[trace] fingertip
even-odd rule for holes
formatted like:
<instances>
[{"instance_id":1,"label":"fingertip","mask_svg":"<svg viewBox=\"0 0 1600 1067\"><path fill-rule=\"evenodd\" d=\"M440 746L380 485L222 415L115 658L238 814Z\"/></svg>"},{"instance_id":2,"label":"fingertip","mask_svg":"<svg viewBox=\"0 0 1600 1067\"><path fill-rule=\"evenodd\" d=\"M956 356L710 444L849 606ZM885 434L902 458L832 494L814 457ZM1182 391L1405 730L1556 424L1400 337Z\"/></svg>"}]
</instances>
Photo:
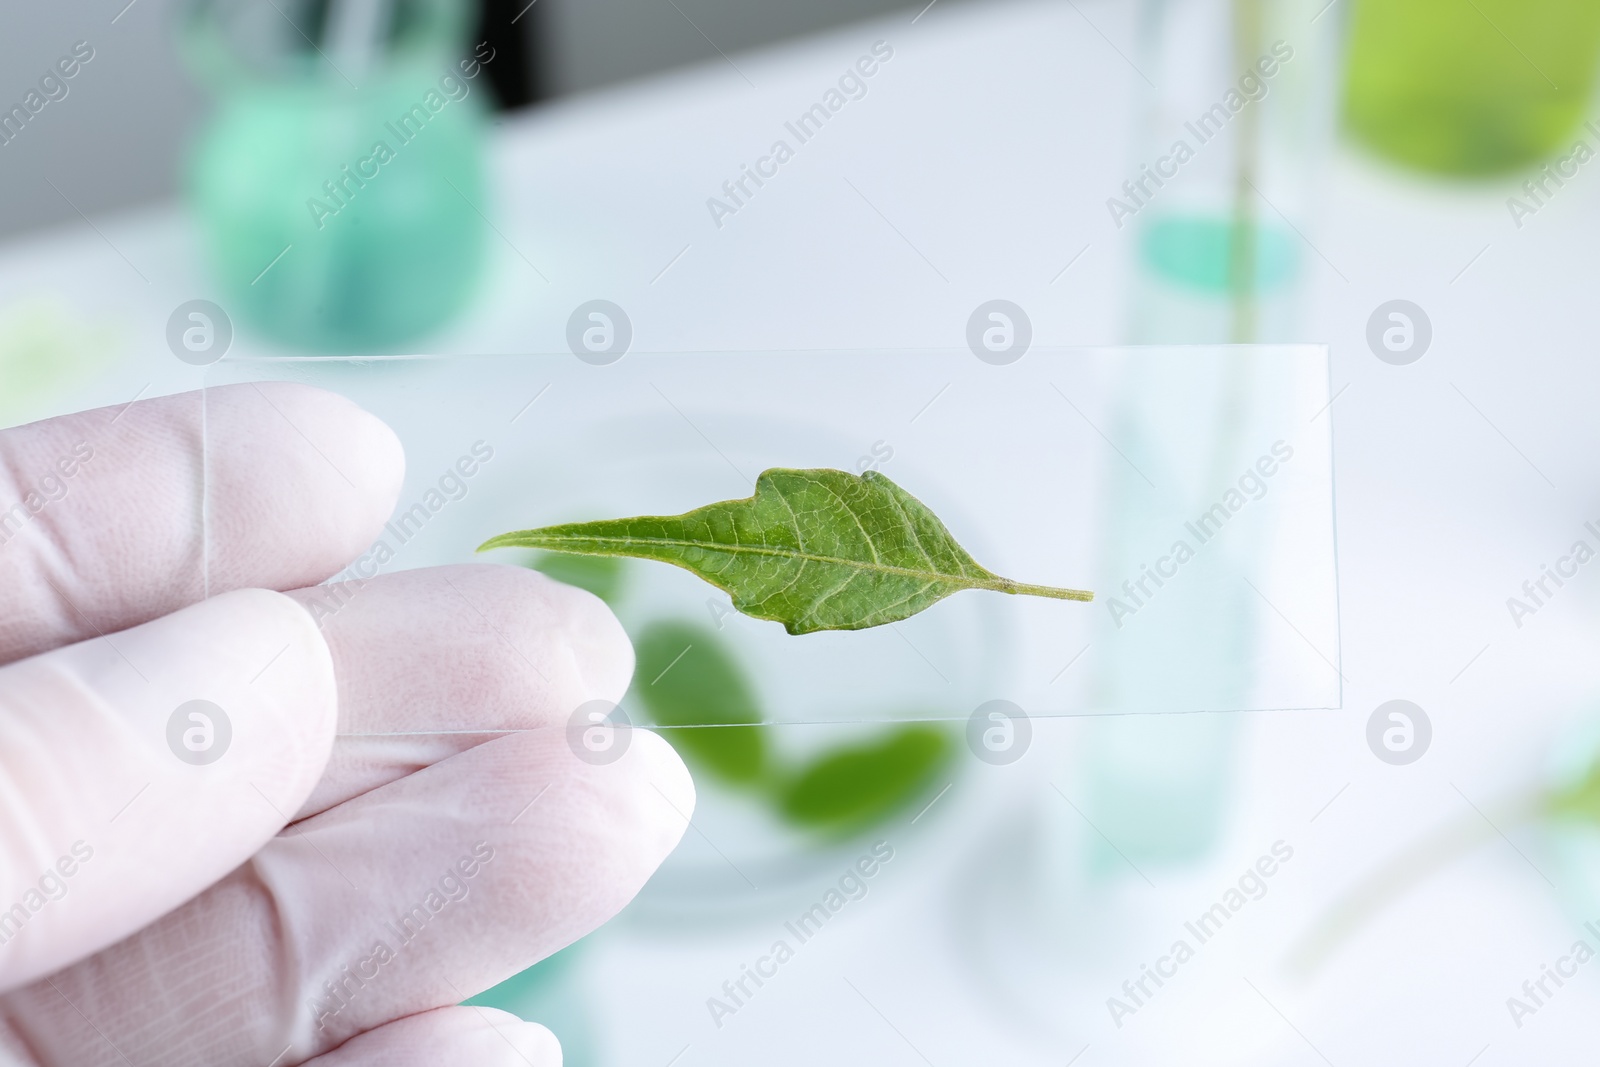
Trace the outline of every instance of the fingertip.
<instances>
[{"instance_id":1,"label":"fingertip","mask_svg":"<svg viewBox=\"0 0 1600 1067\"><path fill-rule=\"evenodd\" d=\"M300 387L314 398L311 402L325 404L328 409L326 417L330 423L344 427L346 432L344 443L354 481L366 491L359 498L357 516L365 535L357 546L364 548L393 512L403 486L406 470L404 447L397 433L384 421L345 396L309 387Z\"/></svg>"},{"instance_id":2,"label":"fingertip","mask_svg":"<svg viewBox=\"0 0 1600 1067\"><path fill-rule=\"evenodd\" d=\"M559 1041L548 1028L499 1009L471 1006L452 1006L426 1011L392 1021L354 1037L338 1048L305 1063L307 1067L361 1067L378 1063L388 1067L561 1067L563 1057Z\"/></svg>"},{"instance_id":3,"label":"fingertip","mask_svg":"<svg viewBox=\"0 0 1600 1067\"><path fill-rule=\"evenodd\" d=\"M333 553L348 562L372 543L394 511L404 480L406 465L403 445L394 431L382 420L343 395L297 382L262 382L234 388L254 393L311 446L316 456L302 456L312 485L321 484L325 491L315 500ZM249 393L239 392L240 399L249 400Z\"/></svg>"},{"instance_id":4,"label":"fingertip","mask_svg":"<svg viewBox=\"0 0 1600 1067\"><path fill-rule=\"evenodd\" d=\"M697 796L691 775L677 751L656 732L635 727L615 731L611 743L627 746L619 757L610 758L587 748L585 736L565 730L559 741L532 736L528 742L552 752L563 794L557 803L567 805L572 823L589 827L590 861L605 851L616 894L611 906L619 911L676 848L692 821ZM546 774L538 760L530 760L526 776L529 784Z\"/></svg>"},{"instance_id":5,"label":"fingertip","mask_svg":"<svg viewBox=\"0 0 1600 1067\"><path fill-rule=\"evenodd\" d=\"M498 1053L500 1059L492 1061L496 1066L513 1067L532 1064L538 1067L561 1067L564 1057L560 1041L552 1031L540 1023L523 1019L511 1012L493 1008L472 1006L471 1010L477 1015L485 1030L491 1031L499 1040L501 1047L482 1047L483 1030L478 1031L470 1049L480 1054ZM491 1061L475 1058L464 1062L480 1065Z\"/></svg>"},{"instance_id":6,"label":"fingertip","mask_svg":"<svg viewBox=\"0 0 1600 1067\"><path fill-rule=\"evenodd\" d=\"M668 818L665 812L658 812L664 843L663 858L677 844L694 812L697 798L695 786L689 770L675 748L658 733L637 728L629 754L636 761L636 773L665 804L674 817Z\"/></svg>"},{"instance_id":7,"label":"fingertip","mask_svg":"<svg viewBox=\"0 0 1600 1067\"><path fill-rule=\"evenodd\" d=\"M614 703L621 701L631 682L635 665L634 651L629 637L614 613L604 600L589 591L563 583L528 568L517 567L506 569L516 573L515 581L529 584L531 593L553 604L566 622L567 640L564 651L587 699L603 699Z\"/></svg>"},{"instance_id":8,"label":"fingertip","mask_svg":"<svg viewBox=\"0 0 1600 1067\"><path fill-rule=\"evenodd\" d=\"M404 451L390 427L343 396L297 382L261 382L218 388L208 392L205 415L212 588L267 586L283 589L315 584L338 572L373 544L394 509L405 474Z\"/></svg>"}]
</instances>

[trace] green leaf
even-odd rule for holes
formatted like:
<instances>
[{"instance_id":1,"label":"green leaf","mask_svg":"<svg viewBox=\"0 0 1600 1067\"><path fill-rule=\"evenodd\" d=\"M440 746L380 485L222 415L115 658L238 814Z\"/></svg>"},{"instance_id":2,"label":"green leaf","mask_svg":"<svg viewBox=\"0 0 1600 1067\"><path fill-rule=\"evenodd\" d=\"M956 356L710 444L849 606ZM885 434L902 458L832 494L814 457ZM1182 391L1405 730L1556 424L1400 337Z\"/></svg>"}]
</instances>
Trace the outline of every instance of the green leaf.
<instances>
[{"instance_id":1,"label":"green leaf","mask_svg":"<svg viewBox=\"0 0 1600 1067\"><path fill-rule=\"evenodd\" d=\"M927 506L875 470L858 476L834 469L797 470L774 468L760 474L753 497L712 504L678 516L652 516L569 524L503 534L484 543L479 550L515 545L589 556L628 556L665 562L684 568L730 594L735 608L748 616L782 622L790 634L867 628L906 619L958 590L977 589L1081 601L1093 600L1092 592L1024 584L999 577L977 564Z\"/></svg>"},{"instance_id":2,"label":"green leaf","mask_svg":"<svg viewBox=\"0 0 1600 1067\"><path fill-rule=\"evenodd\" d=\"M752 686L729 652L723 648L713 630L695 624L674 621L649 624L635 640L636 664L633 693L665 736L691 764L730 784L745 786L758 784L770 764L764 735L757 725L763 721Z\"/></svg>"},{"instance_id":3,"label":"green leaf","mask_svg":"<svg viewBox=\"0 0 1600 1067\"><path fill-rule=\"evenodd\" d=\"M920 725L900 728L880 740L836 750L824 756L795 777L778 797L779 810L792 822L812 828L843 832L878 820L915 799L930 785L933 775L947 762L951 749L946 733L937 729Z\"/></svg>"}]
</instances>

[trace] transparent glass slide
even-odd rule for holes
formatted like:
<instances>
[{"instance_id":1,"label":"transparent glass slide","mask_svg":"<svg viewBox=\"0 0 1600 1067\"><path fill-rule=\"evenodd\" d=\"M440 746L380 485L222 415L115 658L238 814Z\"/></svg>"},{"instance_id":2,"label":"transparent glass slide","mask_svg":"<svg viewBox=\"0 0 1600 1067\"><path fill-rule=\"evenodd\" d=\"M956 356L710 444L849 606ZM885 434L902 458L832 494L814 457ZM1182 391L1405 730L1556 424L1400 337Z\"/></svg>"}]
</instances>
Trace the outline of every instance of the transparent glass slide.
<instances>
[{"instance_id":1,"label":"transparent glass slide","mask_svg":"<svg viewBox=\"0 0 1600 1067\"><path fill-rule=\"evenodd\" d=\"M367 578L402 569L469 562L529 565L536 554L515 549L476 554L477 545L500 532L574 521L679 512L751 494L758 473L772 467L878 470L929 506L982 566L1020 582L1094 590L1092 604L965 590L902 622L865 630L789 636L779 624L738 615L726 594L670 564L629 560L611 603L630 633L665 620L718 631L757 680L763 721L803 723L968 719L986 701L1007 700L1030 716L1335 708L1341 703L1327 355L1320 345L1033 349L1019 362L995 367L964 351L634 353L606 366L552 354L361 359L226 359L208 369L207 387L270 379L299 380L344 394L394 427L407 449L407 476L395 514L376 543L339 578Z\"/></svg>"}]
</instances>

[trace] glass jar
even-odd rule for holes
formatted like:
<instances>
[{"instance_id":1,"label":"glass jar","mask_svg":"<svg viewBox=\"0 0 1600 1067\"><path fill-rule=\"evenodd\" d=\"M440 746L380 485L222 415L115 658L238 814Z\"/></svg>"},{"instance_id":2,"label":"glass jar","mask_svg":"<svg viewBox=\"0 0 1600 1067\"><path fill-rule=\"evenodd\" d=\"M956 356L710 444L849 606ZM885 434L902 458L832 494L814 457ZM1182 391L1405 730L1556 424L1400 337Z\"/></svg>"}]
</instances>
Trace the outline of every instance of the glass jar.
<instances>
[{"instance_id":1,"label":"glass jar","mask_svg":"<svg viewBox=\"0 0 1600 1067\"><path fill-rule=\"evenodd\" d=\"M215 269L241 320L278 344L324 353L375 352L407 344L446 323L470 298L481 266L485 223L479 212L484 196L483 66L495 58L488 47L465 48L465 7L454 0L357 0L293 3L265 0L198 0L184 16L184 46L193 67L219 95L217 110L192 150L186 183Z\"/></svg>"},{"instance_id":2,"label":"glass jar","mask_svg":"<svg viewBox=\"0 0 1600 1067\"><path fill-rule=\"evenodd\" d=\"M1343 106L1345 125L1355 138L1384 156L1420 170L1456 175L1479 175L1513 170L1566 148L1588 105L1600 48L1600 4L1592 0L1475 0L1468 6L1453 0L1363 0L1352 11Z\"/></svg>"},{"instance_id":3,"label":"glass jar","mask_svg":"<svg viewBox=\"0 0 1600 1067\"><path fill-rule=\"evenodd\" d=\"M1127 232L1137 249L1129 338L1134 343L1241 343L1296 340L1310 252L1303 238L1313 203L1313 182L1331 130L1332 18L1316 18L1320 0L1145 0L1141 7L1139 67L1144 72L1133 155L1125 165L1128 179L1106 205L1119 233Z\"/></svg>"}]
</instances>

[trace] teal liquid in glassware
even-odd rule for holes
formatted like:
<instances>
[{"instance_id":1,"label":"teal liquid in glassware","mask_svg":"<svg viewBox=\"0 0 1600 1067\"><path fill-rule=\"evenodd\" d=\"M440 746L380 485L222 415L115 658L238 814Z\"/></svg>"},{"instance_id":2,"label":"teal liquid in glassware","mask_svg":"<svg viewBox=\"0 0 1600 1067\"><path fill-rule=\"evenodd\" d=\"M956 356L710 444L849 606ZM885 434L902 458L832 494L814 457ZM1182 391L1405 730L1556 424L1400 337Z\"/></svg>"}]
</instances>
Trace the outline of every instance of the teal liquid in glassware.
<instances>
[{"instance_id":1,"label":"teal liquid in glassware","mask_svg":"<svg viewBox=\"0 0 1600 1067\"><path fill-rule=\"evenodd\" d=\"M443 326L467 304L477 279L483 250L483 125L478 99L484 91L442 59L436 63L413 61L378 72L360 89L318 77L241 85L228 94L192 152L188 187L217 273L238 317L261 335L286 346L333 354L374 352L405 345Z\"/></svg>"}]
</instances>

